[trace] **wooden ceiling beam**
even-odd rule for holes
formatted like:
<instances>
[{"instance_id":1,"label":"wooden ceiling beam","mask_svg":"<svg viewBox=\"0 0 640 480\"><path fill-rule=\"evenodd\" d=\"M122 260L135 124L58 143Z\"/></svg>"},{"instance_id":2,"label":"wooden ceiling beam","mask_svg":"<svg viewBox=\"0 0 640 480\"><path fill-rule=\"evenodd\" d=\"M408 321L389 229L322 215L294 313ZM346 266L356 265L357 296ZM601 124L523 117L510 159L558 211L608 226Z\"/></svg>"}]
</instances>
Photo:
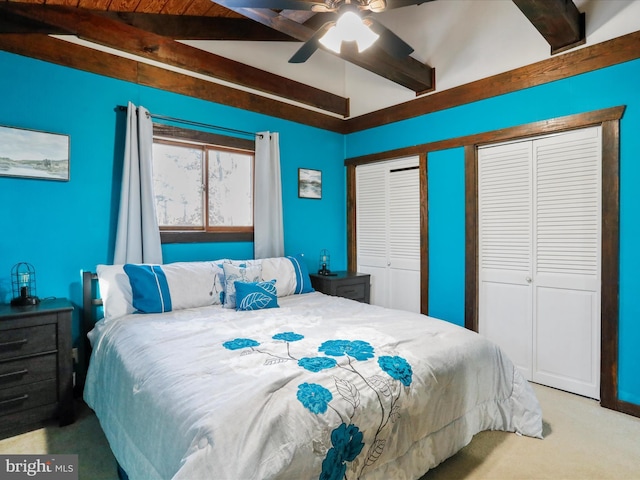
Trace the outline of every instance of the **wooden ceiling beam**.
<instances>
[{"instance_id":1,"label":"wooden ceiling beam","mask_svg":"<svg viewBox=\"0 0 640 480\"><path fill-rule=\"evenodd\" d=\"M100 12L99 15L126 23L127 25L170 38L184 40L228 40L251 41L296 41L292 37L246 18L175 15L126 12Z\"/></svg>"},{"instance_id":2,"label":"wooden ceiling beam","mask_svg":"<svg viewBox=\"0 0 640 480\"><path fill-rule=\"evenodd\" d=\"M220 56L180 43L160 35L139 29L118 21L98 15L90 11L76 8L40 5L28 5L11 2L0 4L0 13L9 13L59 28L86 40L151 60L226 81L234 84L288 99L326 111L349 117L349 104L348 99Z\"/></svg>"},{"instance_id":3,"label":"wooden ceiling beam","mask_svg":"<svg viewBox=\"0 0 640 480\"><path fill-rule=\"evenodd\" d=\"M0 34L29 33L54 34L63 34L66 32L62 29L53 27L44 23L35 21L21 16L10 13L7 13L0 18Z\"/></svg>"},{"instance_id":4,"label":"wooden ceiling beam","mask_svg":"<svg viewBox=\"0 0 640 480\"><path fill-rule=\"evenodd\" d=\"M353 133L457 107L538 86L631 61L640 59L640 31L632 33L541 61L445 90L424 97L385 108L353 118L344 121L346 133Z\"/></svg>"},{"instance_id":5,"label":"wooden ceiling beam","mask_svg":"<svg viewBox=\"0 0 640 480\"><path fill-rule=\"evenodd\" d=\"M293 10L281 10L280 15L298 23L303 24L316 15L316 12L311 11Z\"/></svg>"},{"instance_id":6,"label":"wooden ceiling beam","mask_svg":"<svg viewBox=\"0 0 640 480\"><path fill-rule=\"evenodd\" d=\"M259 113L343 134L344 120L337 117L255 94L202 79L171 71L144 63L68 42L43 34L1 34L0 39L0 50L56 64L170 92Z\"/></svg>"},{"instance_id":7,"label":"wooden ceiling beam","mask_svg":"<svg viewBox=\"0 0 640 480\"><path fill-rule=\"evenodd\" d=\"M550 45L552 55L573 48L586 42L585 27L585 14L580 12L572 0L512 0L515 4L540 33Z\"/></svg>"},{"instance_id":8,"label":"wooden ceiling beam","mask_svg":"<svg viewBox=\"0 0 640 480\"><path fill-rule=\"evenodd\" d=\"M363 53L343 52L338 56L369 71L414 91L417 95L435 90L435 69L409 56L403 59L394 58L375 44ZM217 3L245 16L304 42L310 39L316 30L289 19L270 9L244 8L228 6L226 0L213 0ZM338 55L323 47L319 47L332 54Z\"/></svg>"}]
</instances>

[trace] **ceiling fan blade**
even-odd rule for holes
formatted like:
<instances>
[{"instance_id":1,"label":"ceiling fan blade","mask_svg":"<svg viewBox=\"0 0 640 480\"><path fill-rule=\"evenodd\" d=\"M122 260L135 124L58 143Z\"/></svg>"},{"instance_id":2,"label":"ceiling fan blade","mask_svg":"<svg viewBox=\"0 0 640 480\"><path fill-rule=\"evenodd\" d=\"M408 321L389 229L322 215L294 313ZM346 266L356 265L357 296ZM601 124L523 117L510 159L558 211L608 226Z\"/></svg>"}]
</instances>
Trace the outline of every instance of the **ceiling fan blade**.
<instances>
[{"instance_id":1,"label":"ceiling fan blade","mask_svg":"<svg viewBox=\"0 0 640 480\"><path fill-rule=\"evenodd\" d=\"M289 60L289 63L305 63L315 51L319 48L320 44L319 40L326 32L329 28L336 23L332 21L324 24L314 33L312 37L303 44Z\"/></svg>"},{"instance_id":2,"label":"ceiling fan blade","mask_svg":"<svg viewBox=\"0 0 640 480\"><path fill-rule=\"evenodd\" d=\"M261 8L281 10L303 10L324 11L328 8L326 4L320 0L316 1L304 0L219 0L221 1L216 0L216 3L229 8Z\"/></svg>"},{"instance_id":3,"label":"ceiling fan blade","mask_svg":"<svg viewBox=\"0 0 640 480\"><path fill-rule=\"evenodd\" d=\"M378 43L381 48L394 57L401 59L410 55L415 50L394 33L383 25L372 18L372 16L367 16L364 20L369 23L371 30L380 36L376 43Z\"/></svg>"}]
</instances>

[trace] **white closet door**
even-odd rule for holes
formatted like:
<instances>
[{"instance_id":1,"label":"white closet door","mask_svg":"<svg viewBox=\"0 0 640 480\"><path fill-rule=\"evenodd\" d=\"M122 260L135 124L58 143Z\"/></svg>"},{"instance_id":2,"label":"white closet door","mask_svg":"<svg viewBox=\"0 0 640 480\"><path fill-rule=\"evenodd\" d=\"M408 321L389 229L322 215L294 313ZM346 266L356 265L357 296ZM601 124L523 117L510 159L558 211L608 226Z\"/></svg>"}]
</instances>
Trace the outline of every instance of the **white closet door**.
<instances>
[{"instance_id":1,"label":"white closet door","mask_svg":"<svg viewBox=\"0 0 640 480\"><path fill-rule=\"evenodd\" d=\"M418 157L409 158L358 166L356 170L356 221L357 271L371 274L371 304L419 312L420 308L420 203Z\"/></svg>"},{"instance_id":2,"label":"white closet door","mask_svg":"<svg viewBox=\"0 0 640 480\"><path fill-rule=\"evenodd\" d=\"M479 256L479 332L499 345L528 379L532 378L532 297L531 292L532 258L532 185L531 178L532 158L531 141L478 149Z\"/></svg>"},{"instance_id":3,"label":"white closet door","mask_svg":"<svg viewBox=\"0 0 640 480\"><path fill-rule=\"evenodd\" d=\"M387 168L384 164L377 163L369 165L357 166L356 171L356 233L357 255L357 271L371 275L370 300L371 304L386 306L387 296L387 245L388 241L387 218Z\"/></svg>"},{"instance_id":4,"label":"white closet door","mask_svg":"<svg viewBox=\"0 0 640 480\"><path fill-rule=\"evenodd\" d=\"M535 286L533 294L535 331L533 336L534 366L533 381L594 398L599 398L600 372L600 324L601 204L601 139L599 127L594 127L534 141L534 197L536 217L534 224L535 246Z\"/></svg>"},{"instance_id":5,"label":"white closet door","mask_svg":"<svg viewBox=\"0 0 640 480\"><path fill-rule=\"evenodd\" d=\"M601 155L600 126L521 142L483 148L478 151L479 255L479 331L502 347L529 380L594 398L599 398L600 373Z\"/></svg>"},{"instance_id":6,"label":"white closet door","mask_svg":"<svg viewBox=\"0 0 640 480\"><path fill-rule=\"evenodd\" d=\"M389 171L389 237L388 250L389 268L388 272L390 297L388 303L389 307L416 312L420 311L420 207L419 167L394 168Z\"/></svg>"}]
</instances>

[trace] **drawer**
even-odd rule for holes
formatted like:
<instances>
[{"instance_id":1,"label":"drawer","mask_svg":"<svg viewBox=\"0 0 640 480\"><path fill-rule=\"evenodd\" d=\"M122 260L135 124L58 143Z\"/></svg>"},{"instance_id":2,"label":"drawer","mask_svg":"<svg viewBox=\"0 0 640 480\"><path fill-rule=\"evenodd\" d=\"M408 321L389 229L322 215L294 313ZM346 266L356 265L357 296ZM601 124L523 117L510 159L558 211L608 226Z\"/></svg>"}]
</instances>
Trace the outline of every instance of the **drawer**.
<instances>
[{"instance_id":1,"label":"drawer","mask_svg":"<svg viewBox=\"0 0 640 480\"><path fill-rule=\"evenodd\" d=\"M56 350L56 324L47 324L37 326L4 330L0 338L0 360L5 360L37 353Z\"/></svg>"},{"instance_id":2,"label":"drawer","mask_svg":"<svg viewBox=\"0 0 640 480\"><path fill-rule=\"evenodd\" d=\"M56 403L57 401L56 379L52 379L25 385L8 388L0 390L0 415L5 415L44 405Z\"/></svg>"},{"instance_id":3,"label":"drawer","mask_svg":"<svg viewBox=\"0 0 640 480\"><path fill-rule=\"evenodd\" d=\"M58 411L58 407L55 403L41 406L10 414L0 416L0 439L2 439L13 436L48 425L53 417L55 417Z\"/></svg>"},{"instance_id":4,"label":"drawer","mask_svg":"<svg viewBox=\"0 0 640 480\"><path fill-rule=\"evenodd\" d=\"M336 289L336 295L339 296L350 299L364 299L365 295L365 285L362 283L358 283L356 284L347 284L339 285Z\"/></svg>"},{"instance_id":5,"label":"drawer","mask_svg":"<svg viewBox=\"0 0 640 480\"><path fill-rule=\"evenodd\" d=\"M56 378L57 370L57 355L53 353L39 356L4 362L0 362L0 389L29 384L49 379Z\"/></svg>"}]
</instances>

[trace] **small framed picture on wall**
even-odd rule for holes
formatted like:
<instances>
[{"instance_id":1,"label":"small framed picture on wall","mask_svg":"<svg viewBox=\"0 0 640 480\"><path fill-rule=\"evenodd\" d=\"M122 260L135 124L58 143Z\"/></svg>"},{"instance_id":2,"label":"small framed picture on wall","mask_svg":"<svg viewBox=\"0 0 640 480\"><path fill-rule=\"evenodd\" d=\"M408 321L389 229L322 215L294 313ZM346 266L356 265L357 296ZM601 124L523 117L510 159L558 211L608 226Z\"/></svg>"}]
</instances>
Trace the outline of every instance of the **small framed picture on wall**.
<instances>
[{"instance_id":1,"label":"small framed picture on wall","mask_svg":"<svg viewBox=\"0 0 640 480\"><path fill-rule=\"evenodd\" d=\"M5 176L51 180L68 181L69 177L70 137L67 135L0 125L0 176Z\"/></svg>"},{"instance_id":2,"label":"small framed picture on wall","mask_svg":"<svg viewBox=\"0 0 640 480\"><path fill-rule=\"evenodd\" d=\"M299 198L318 199L322 199L322 172L319 170L300 168L298 170L298 194Z\"/></svg>"}]
</instances>

